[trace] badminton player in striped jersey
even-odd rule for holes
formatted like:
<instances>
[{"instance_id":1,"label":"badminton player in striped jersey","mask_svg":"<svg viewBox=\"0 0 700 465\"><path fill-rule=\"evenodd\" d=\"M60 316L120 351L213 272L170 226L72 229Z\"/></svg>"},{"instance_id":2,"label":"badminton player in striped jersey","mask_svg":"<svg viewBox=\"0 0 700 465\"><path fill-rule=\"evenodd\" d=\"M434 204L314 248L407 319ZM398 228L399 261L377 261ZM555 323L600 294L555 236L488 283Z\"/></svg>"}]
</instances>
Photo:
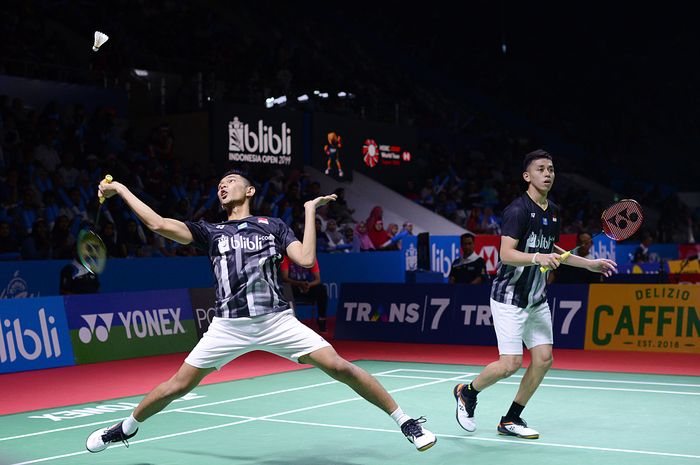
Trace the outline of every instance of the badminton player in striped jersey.
<instances>
[{"instance_id":1,"label":"badminton player in striped jersey","mask_svg":"<svg viewBox=\"0 0 700 465\"><path fill-rule=\"evenodd\" d=\"M279 265L284 255L301 266L311 267L316 259L315 209L334 200L336 195L322 196L305 203L305 227L303 241L299 241L284 222L276 218L251 216L250 203L256 189L243 171L231 170L223 176L218 187L218 198L229 219L216 225L205 221L185 222L161 217L118 182L100 183L99 194L107 198L118 194L150 230L182 244L194 243L207 249L216 281L217 313L207 331L172 378L153 389L139 404L130 416L112 427L96 430L87 438L86 447L91 452L100 452L113 443L125 441L135 435L140 424L198 385L205 376L246 352L262 349L297 362L314 365L335 379L346 384L364 398L390 415L410 442L420 451L428 450L436 441L435 435L422 427L423 418L414 419L405 414L386 390L370 374L340 357L327 341L296 319L288 301L283 296Z\"/></svg>"},{"instance_id":2,"label":"badminton player in striped jersey","mask_svg":"<svg viewBox=\"0 0 700 465\"><path fill-rule=\"evenodd\" d=\"M558 207L546 198L555 179L552 157L545 150L537 150L524 156L523 178L528 184L526 192L506 207L503 214L500 259L496 277L492 283L490 306L499 349L500 359L490 364L469 384L459 384L452 390L457 403L456 419L462 428L471 432L477 430L474 416L478 393L500 380L509 377L522 366L523 342L530 352L531 362L522 379L517 393L506 415L502 417L497 429L500 434L535 440L540 435L521 418L521 413L551 366L553 338L552 321L545 290L547 274L540 271L541 266L555 270L561 263L608 275L616 271L616 263L606 259L592 260L572 255L565 261L561 260L562 249L554 244L559 240L560 225Z\"/></svg>"}]
</instances>

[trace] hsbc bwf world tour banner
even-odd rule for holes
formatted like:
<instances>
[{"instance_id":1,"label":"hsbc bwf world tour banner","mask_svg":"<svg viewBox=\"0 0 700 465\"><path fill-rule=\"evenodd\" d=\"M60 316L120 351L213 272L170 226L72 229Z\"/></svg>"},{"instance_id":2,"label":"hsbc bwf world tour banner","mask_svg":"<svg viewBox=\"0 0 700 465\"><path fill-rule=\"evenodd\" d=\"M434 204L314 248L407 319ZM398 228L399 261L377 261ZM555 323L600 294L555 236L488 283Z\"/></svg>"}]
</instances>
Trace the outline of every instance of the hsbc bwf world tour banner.
<instances>
[{"instance_id":1,"label":"hsbc bwf world tour banner","mask_svg":"<svg viewBox=\"0 0 700 465\"><path fill-rule=\"evenodd\" d=\"M416 155L416 137L415 130L411 128L340 117L321 113L314 113L311 145L311 160L314 167L339 180L351 180L353 171L358 171L392 187L403 187L406 179L410 178L418 169Z\"/></svg>"},{"instance_id":2,"label":"hsbc bwf world tour banner","mask_svg":"<svg viewBox=\"0 0 700 465\"><path fill-rule=\"evenodd\" d=\"M211 113L212 141L213 160L220 165L227 162L244 164L258 167L267 166L276 168L301 167L303 163L303 119L301 113L280 109L269 109L237 104L216 103L212 106Z\"/></svg>"}]
</instances>

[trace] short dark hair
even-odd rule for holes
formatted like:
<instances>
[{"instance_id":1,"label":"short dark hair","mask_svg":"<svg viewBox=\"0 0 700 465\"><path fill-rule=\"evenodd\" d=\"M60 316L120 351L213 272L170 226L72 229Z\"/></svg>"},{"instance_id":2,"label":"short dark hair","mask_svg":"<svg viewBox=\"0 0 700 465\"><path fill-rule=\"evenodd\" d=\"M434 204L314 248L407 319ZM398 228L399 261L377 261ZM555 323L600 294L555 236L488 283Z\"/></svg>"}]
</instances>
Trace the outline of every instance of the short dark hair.
<instances>
[{"instance_id":1,"label":"short dark hair","mask_svg":"<svg viewBox=\"0 0 700 465\"><path fill-rule=\"evenodd\" d=\"M552 156L546 151L542 149L538 149L533 151L526 154L523 161L523 171L527 171L530 164L535 160L544 158L547 159L552 160Z\"/></svg>"},{"instance_id":2,"label":"short dark hair","mask_svg":"<svg viewBox=\"0 0 700 465\"><path fill-rule=\"evenodd\" d=\"M475 235L471 233L465 233L460 236L460 241L466 238L470 238L473 240L475 239Z\"/></svg>"},{"instance_id":3,"label":"short dark hair","mask_svg":"<svg viewBox=\"0 0 700 465\"><path fill-rule=\"evenodd\" d=\"M249 185L254 185L253 179L251 177L248 170L241 168L231 168L222 175L220 179L222 179L230 175L237 175L243 178L247 181Z\"/></svg>"}]
</instances>

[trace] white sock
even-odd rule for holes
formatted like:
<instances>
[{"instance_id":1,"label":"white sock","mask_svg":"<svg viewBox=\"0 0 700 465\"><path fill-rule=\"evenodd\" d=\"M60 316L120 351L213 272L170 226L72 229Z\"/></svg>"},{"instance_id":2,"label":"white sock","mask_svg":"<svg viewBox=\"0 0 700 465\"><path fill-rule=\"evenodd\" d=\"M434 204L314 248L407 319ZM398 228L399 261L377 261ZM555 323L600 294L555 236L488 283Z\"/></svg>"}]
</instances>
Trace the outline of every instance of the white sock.
<instances>
[{"instance_id":1,"label":"white sock","mask_svg":"<svg viewBox=\"0 0 700 465\"><path fill-rule=\"evenodd\" d=\"M405 414L399 406L394 412L390 414L391 418L396 422L399 427L402 425L407 421L411 419L411 417Z\"/></svg>"},{"instance_id":2,"label":"white sock","mask_svg":"<svg viewBox=\"0 0 700 465\"><path fill-rule=\"evenodd\" d=\"M122 428L123 432L127 435L134 433L138 429L141 422L137 421L132 414L128 418L124 420L122 424Z\"/></svg>"}]
</instances>

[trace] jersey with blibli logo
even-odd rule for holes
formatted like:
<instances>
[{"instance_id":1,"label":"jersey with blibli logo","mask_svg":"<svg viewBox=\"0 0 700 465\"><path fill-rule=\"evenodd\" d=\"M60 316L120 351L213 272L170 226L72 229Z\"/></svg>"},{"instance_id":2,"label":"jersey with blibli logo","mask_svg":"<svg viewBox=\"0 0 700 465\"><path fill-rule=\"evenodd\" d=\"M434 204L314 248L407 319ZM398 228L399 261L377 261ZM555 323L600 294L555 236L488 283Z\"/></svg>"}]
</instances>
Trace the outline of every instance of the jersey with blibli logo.
<instances>
[{"instance_id":1,"label":"jersey with blibli logo","mask_svg":"<svg viewBox=\"0 0 700 465\"><path fill-rule=\"evenodd\" d=\"M504 209L502 225L502 236L507 236L518 240L516 250L527 253L551 253L555 243L559 241L560 228L558 219L559 209L553 202L549 201L547 209L543 211L526 193L516 199ZM498 302L513 305L522 308L538 305L546 300L545 290L547 273L541 273L538 266L512 266L499 262L496 277L492 283L491 298Z\"/></svg>"},{"instance_id":2,"label":"jersey with blibli logo","mask_svg":"<svg viewBox=\"0 0 700 465\"><path fill-rule=\"evenodd\" d=\"M279 275L279 265L288 245L297 240L289 227L281 219L262 217L248 217L242 220L233 220L215 224L204 221L194 222L185 222L193 236L195 244L207 250L216 280L217 316L227 318L248 317L283 311L291 308L288 301L283 297L281 279Z\"/></svg>"}]
</instances>

